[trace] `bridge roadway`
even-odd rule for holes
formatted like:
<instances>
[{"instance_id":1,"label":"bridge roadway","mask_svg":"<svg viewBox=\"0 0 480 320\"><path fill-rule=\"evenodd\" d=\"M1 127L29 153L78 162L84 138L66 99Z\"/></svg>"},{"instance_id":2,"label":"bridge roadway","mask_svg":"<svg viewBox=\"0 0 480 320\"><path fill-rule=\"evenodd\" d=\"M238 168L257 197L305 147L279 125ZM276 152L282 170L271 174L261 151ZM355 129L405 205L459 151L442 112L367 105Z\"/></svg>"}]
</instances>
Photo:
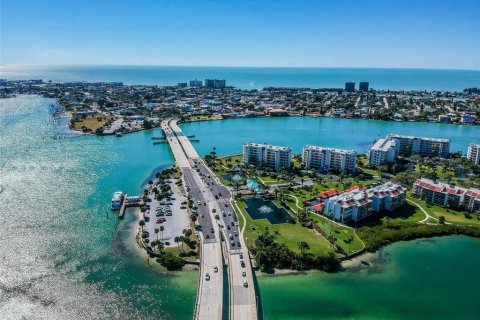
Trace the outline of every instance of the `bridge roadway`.
<instances>
[{"instance_id":1,"label":"bridge roadway","mask_svg":"<svg viewBox=\"0 0 480 320\"><path fill-rule=\"evenodd\" d=\"M200 238L201 252L200 277L194 319L222 319L223 307L223 261L221 243L219 235L218 225L213 223L211 205L205 197L205 189L207 189L198 175L191 167L189 162L178 140L168 125L168 121L163 121L161 125L176 161L178 166L182 172L182 178L185 186L188 190L189 194L194 202L194 209L197 210L198 216L197 222L202 231ZM209 279L205 278L208 273Z\"/></svg>"},{"instance_id":2,"label":"bridge roadway","mask_svg":"<svg viewBox=\"0 0 480 320\"><path fill-rule=\"evenodd\" d=\"M257 319L257 309L255 288L253 278L253 271L249 254L248 249L240 232L236 215L232 205L232 196L230 190L218 181L212 171L203 162L189 140L183 133L177 124L177 120L170 120L169 125L171 131L177 138L189 161L191 168L185 172L189 172L185 178L191 180L190 174L197 173L193 175L202 179L199 184L197 180L197 187L192 187L191 194L200 193L205 204L212 208L216 208L216 212L220 217L221 224L214 224L216 235L222 232L226 248L227 254L229 293L229 318L233 320L242 319ZM203 228L203 235L206 236L211 229L209 224L208 229ZM202 288L199 288L199 297L206 292L201 292ZM202 304L197 304L198 308L202 308ZM244 286L244 279L247 283L247 287ZM216 218L211 217L212 221ZM198 319L204 319L199 316Z\"/></svg>"}]
</instances>

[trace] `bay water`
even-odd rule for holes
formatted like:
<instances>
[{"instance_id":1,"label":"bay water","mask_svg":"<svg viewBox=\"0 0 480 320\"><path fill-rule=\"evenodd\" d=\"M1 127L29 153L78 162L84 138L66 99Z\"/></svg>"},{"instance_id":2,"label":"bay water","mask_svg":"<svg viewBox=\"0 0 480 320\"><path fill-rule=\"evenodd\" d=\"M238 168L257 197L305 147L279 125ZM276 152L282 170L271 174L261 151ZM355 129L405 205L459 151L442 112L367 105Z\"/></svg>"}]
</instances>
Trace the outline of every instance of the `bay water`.
<instances>
[{"instance_id":1,"label":"bay water","mask_svg":"<svg viewBox=\"0 0 480 320\"><path fill-rule=\"evenodd\" d=\"M35 96L20 96L16 98L0 100L0 319L191 319L199 274L195 270L167 273L145 257L135 244L133 236L137 224L134 210L127 212L125 219L119 222L109 208L112 192L119 190L133 194L141 193L146 182L155 172L173 164L172 155L167 145L152 145L151 136L161 136L159 130L129 134L121 138L72 135L65 128L66 120L51 116L57 107L56 101ZM372 267L333 275L315 272L304 275L269 277L259 276L259 282L265 319L393 319L431 318L474 319L480 311L474 300L480 286L480 244L479 240L463 237L447 237L436 239L398 243L381 250L379 259ZM299 118L279 119L244 119L181 124L187 134L196 134L201 141L195 145L201 154L207 154L215 145L219 154L239 153L244 141L269 142L292 146L297 154L305 143L354 148L362 152L375 137L391 132L450 137L454 149L466 150L466 145L480 137L479 127L465 127L452 125L387 123L355 120ZM339 130L349 134L346 138Z\"/></svg>"}]
</instances>

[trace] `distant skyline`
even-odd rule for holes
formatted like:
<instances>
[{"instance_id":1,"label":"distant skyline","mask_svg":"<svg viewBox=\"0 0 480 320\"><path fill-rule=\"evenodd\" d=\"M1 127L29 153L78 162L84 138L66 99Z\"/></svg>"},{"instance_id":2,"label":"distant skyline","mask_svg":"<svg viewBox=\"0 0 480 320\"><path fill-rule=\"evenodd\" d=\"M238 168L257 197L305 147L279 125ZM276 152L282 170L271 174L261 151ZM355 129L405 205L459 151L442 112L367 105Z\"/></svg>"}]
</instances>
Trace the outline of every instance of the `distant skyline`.
<instances>
[{"instance_id":1,"label":"distant skyline","mask_svg":"<svg viewBox=\"0 0 480 320\"><path fill-rule=\"evenodd\" d=\"M326 67L467 69L480 70L480 0L431 0L313 1L263 1L259 0L229 1L188 1L184 0L170 1L139 0L135 1L109 0L90 1L28 0L0 0L0 63L30 65L102 65L228 66L241 67Z\"/></svg>"}]
</instances>

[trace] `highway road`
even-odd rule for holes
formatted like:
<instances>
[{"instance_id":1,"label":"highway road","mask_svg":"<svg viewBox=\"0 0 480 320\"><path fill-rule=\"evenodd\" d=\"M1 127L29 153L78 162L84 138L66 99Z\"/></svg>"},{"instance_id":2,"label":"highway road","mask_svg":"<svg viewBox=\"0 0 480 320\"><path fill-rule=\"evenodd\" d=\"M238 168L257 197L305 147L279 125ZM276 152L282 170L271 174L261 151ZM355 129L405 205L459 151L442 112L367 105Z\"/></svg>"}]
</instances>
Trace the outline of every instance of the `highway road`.
<instances>
[{"instance_id":1,"label":"highway road","mask_svg":"<svg viewBox=\"0 0 480 320\"><path fill-rule=\"evenodd\" d=\"M211 170L205 165L192 145L177 124L177 120L161 122L167 139L171 147L176 160L183 173L183 179L188 192L194 202L194 210L197 210L198 218L197 223L201 229L201 276L196 307L195 319L213 319L221 317L223 297L223 283L218 282L223 273L222 244L225 246L227 254L229 295L230 300L229 319L257 319L256 293L253 278L253 271L248 251L238 225L236 214L232 206L232 195L229 189L218 181ZM222 243L220 233L226 241ZM219 219L214 219L217 214Z\"/></svg>"}]
</instances>

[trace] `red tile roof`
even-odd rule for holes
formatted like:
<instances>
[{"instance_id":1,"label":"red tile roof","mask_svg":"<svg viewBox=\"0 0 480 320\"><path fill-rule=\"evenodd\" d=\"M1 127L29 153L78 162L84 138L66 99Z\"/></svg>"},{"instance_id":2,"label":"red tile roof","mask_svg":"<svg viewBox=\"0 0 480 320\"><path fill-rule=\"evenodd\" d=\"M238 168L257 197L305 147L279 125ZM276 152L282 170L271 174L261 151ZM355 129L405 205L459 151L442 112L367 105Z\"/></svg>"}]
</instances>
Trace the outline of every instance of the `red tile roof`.
<instances>
[{"instance_id":1,"label":"red tile roof","mask_svg":"<svg viewBox=\"0 0 480 320\"><path fill-rule=\"evenodd\" d=\"M323 199L328 198L334 196L338 194L338 191L335 189L331 189L319 193L318 196L319 197Z\"/></svg>"}]
</instances>

